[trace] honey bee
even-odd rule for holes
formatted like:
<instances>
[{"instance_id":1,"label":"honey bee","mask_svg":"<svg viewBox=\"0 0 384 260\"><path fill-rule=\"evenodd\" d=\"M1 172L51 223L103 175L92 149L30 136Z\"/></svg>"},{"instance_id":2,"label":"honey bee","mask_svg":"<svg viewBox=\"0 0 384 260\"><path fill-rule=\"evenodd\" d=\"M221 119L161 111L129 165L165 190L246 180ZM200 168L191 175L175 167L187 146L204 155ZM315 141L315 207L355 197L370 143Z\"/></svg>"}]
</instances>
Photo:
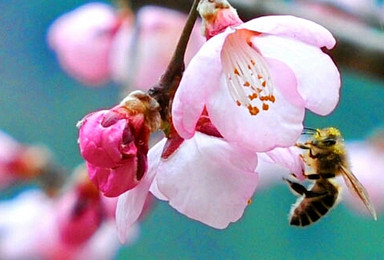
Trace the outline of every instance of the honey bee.
<instances>
[{"instance_id":1,"label":"honey bee","mask_svg":"<svg viewBox=\"0 0 384 260\"><path fill-rule=\"evenodd\" d=\"M309 180L313 181L313 185L308 188L296 182L284 178L294 193L300 196L295 204L292 206L290 214L290 224L297 226L307 226L317 221L329 211L337 202L340 192L340 187L335 181L335 177L341 175L350 190L359 197L375 220L377 219L376 212L366 190L351 171L348 165L347 157L343 138L339 130L333 127L318 129L304 128L305 132L312 135L309 141L303 144L299 143L296 146L307 151L301 156L304 162L311 170L304 173L305 177Z\"/></svg>"}]
</instances>

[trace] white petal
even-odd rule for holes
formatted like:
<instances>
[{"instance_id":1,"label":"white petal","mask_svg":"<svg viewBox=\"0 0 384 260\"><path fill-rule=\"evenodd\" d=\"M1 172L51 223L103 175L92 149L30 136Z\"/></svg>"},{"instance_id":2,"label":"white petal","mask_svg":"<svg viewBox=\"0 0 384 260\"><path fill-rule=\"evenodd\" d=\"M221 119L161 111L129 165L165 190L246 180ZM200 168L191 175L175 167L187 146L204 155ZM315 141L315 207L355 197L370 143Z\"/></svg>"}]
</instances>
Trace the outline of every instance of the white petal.
<instances>
[{"instance_id":1,"label":"white petal","mask_svg":"<svg viewBox=\"0 0 384 260\"><path fill-rule=\"evenodd\" d=\"M202 222L210 226L221 229L227 227L229 223L237 221L242 215L258 184L258 176L254 171L257 164L257 155L248 151L231 146L222 139L208 136L197 132L193 138L184 142L177 152L167 160L162 162L159 166L159 172L156 177L159 189L168 199L170 205L183 214L191 218Z\"/></svg>"},{"instance_id":2,"label":"white petal","mask_svg":"<svg viewBox=\"0 0 384 260\"><path fill-rule=\"evenodd\" d=\"M298 91L306 103L306 107L315 113L322 115L327 115L335 108L339 100L340 80L340 73L330 57L318 48L292 39L275 36L269 36L253 37L252 42L260 51L263 56L279 60L289 66L294 73L296 77L298 85Z\"/></svg>"},{"instance_id":3,"label":"white petal","mask_svg":"<svg viewBox=\"0 0 384 260\"><path fill-rule=\"evenodd\" d=\"M148 172L146 173L141 181L134 189L130 190L119 196L117 205L116 214L116 220L119 238L123 244L126 240L127 234L129 234L131 226L136 222L140 215L143 209L145 201L147 197L150 187L155 176L157 172L157 166L159 163L165 140L164 139L151 148L148 154Z\"/></svg>"},{"instance_id":4,"label":"white petal","mask_svg":"<svg viewBox=\"0 0 384 260\"><path fill-rule=\"evenodd\" d=\"M301 158L300 157L300 153L301 155L302 151L299 147L291 146L293 147L281 148L276 148L272 150L265 153L265 155L269 157L274 163L280 165L289 170L290 173L295 175L299 180L303 181L305 178L304 174L305 166Z\"/></svg>"},{"instance_id":5,"label":"white petal","mask_svg":"<svg viewBox=\"0 0 384 260\"><path fill-rule=\"evenodd\" d=\"M180 83L179 87L175 95L172 106L172 117L175 128L182 138L191 138L195 131L196 124L204 108L207 98L217 87L217 82L219 81L222 71L220 56L221 48L227 34L224 33L212 38L206 42L192 60L185 71Z\"/></svg>"},{"instance_id":6,"label":"white petal","mask_svg":"<svg viewBox=\"0 0 384 260\"><path fill-rule=\"evenodd\" d=\"M263 33L292 38L319 47L326 47L329 49L333 48L336 43L336 41L332 35L327 29L320 25L312 21L297 17L288 15L271 15L254 19L247 22L237 28L246 28L246 29Z\"/></svg>"}]
</instances>

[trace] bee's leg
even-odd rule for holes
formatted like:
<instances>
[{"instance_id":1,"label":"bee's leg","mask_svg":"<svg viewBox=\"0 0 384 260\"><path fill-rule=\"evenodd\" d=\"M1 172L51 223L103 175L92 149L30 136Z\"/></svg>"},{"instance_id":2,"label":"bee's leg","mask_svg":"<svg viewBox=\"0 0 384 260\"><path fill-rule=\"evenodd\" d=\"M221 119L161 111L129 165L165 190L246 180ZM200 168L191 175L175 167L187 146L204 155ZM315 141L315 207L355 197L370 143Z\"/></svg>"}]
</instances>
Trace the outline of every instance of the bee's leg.
<instances>
[{"instance_id":1,"label":"bee's leg","mask_svg":"<svg viewBox=\"0 0 384 260\"><path fill-rule=\"evenodd\" d=\"M282 179L287 182L293 192L297 194L302 196L303 195L307 198L321 197L327 194L327 192L315 192L308 190L307 189L307 188L300 184L292 181L288 179L284 178Z\"/></svg>"},{"instance_id":2,"label":"bee's leg","mask_svg":"<svg viewBox=\"0 0 384 260\"><path fill-rule=\"evenodd\" d=\"M295 146L302 149L306 149L309 150L309 157L313 159L317 159L319 156L312 153L312 150L310 145L303 144L297 143L296 142ZM305 162L305 158L302 157L302 160L303 158Z\"/></svg>"},{"instance_id":3,"label":"bee's leg","mask_svg":"<svg viewBox=\"0 0 384 260\"><path fill-rule=\"evenodd\" d=\"M317 180L321 178L322 177L318 174L310 174L306 175L307 179L312 180Z\"/></svg>"},{"instance_id":4,"label":"bee's leg","mask_svg":"<svg viewBox=\"0 0 384 260\"><path fill-rule=\"evenodd\" d=\"M309 157L313 159L317 159L321 156L320 155L316 155L312 153L312 149L310 149L309 152Z\"/></svg>"},{"instance_id":5,"label":"bee's leg","mask_svg":"<svg viewBox=\"0 0 384 260\"><path fill-rule=\"evenodd\" d=\"M321 177L325 179L334 178L335 178L336 175L333 173L324 173L326 174L321 174Z\"/></svg>"},{"instance_id":6,"label":"bee's leg","mask_svg":"<svg viewBox=\"0 0 384 260\"><path fill-rule=\"evenodd\" d=\"M285 178L282 179L287 182L293 192L299 195L302 195L307 194L305 193L309 191L302 185L298 183L297 183Z\"/></svg>"},{"instance_id":7,"label":"bee's leg","mask_svg":"<svg viewBox=\"0 0 384 260\"><path fill-rule=\"evenodd\" d=\"M335 176L335 174L333 173L324 173L320 174L316 173L317 174L312 174L306 175L307 179L312 180L324 179L334 178Z\"/></svg>"},{"instance_id":8,"label":"bee's leg","mask_svg":"<svg viewBox=\"0 0 384 260\"><path fill-rule=\"evenodd\" d=\"M295 146L302 149L310 149L310 147L304 144L298 143L296 143Z\"/></svg>"}]
</instances>

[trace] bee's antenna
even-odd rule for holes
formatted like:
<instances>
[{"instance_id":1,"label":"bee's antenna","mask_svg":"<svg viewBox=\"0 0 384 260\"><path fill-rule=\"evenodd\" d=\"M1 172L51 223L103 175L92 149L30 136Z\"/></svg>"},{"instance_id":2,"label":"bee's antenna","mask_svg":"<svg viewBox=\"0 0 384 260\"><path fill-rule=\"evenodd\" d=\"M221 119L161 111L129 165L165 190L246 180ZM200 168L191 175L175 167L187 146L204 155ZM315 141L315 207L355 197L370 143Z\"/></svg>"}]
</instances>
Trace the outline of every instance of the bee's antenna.
<instances>
[{"instance_id":1,"label":"bee's antenna","mask_svg":"<svg viewBox=\"0 0 384 260\"><path fill-rule=\"evenodd\" d=\"M306 134L313 134L318 132L318 129L306 127L304 127L303 130L303 132L301 133Z\"/></svg>"}]
</instances>

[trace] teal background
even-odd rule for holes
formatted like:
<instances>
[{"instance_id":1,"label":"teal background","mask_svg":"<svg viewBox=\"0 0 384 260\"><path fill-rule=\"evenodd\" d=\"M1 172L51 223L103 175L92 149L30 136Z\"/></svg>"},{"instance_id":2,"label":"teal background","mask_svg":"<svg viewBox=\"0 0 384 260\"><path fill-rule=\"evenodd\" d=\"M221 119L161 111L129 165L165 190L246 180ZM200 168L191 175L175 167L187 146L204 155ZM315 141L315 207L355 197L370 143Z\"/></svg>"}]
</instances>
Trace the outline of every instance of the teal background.
<instances>
[{"instance_id":1,"label":"teal background","mask_svg":"<svg viewBox=\"0 0 384 260\"><path fill-rule=\"evenodd\" d=\"M296 229L288 225L287 216L290 206L295 199L283 184L257 192L242 219L225 230L216 230L189 219L178 213L165 203L158 203L141 225L141 235L135 244L121 249L115 259L365 259L384 259L384 222L379 211L379 219L376 223L370 219L358 215L345 206L341 204L321 222L307 229ZM56 160L69 170L82 162L77 146L77 130L74 124L86 114L94 110L112 106L118 101L119 87L111 84L99 89L92 89L83 86L67 76L60 68L53 54L47 47L45 39L48 26L59 15L84 2L75 0L57 1L42 0L24 1L9 0L0 2L0 129L4 130L23 143L43 143L49 146L55 154ZM364 138L377 127L384 124L384 81L342 68L343 87L339 106L333 114L325 118L308 114L306 125L311 127L336 126L340 128L347 140ZM12 192L1 196L12 196Z\"/></svg>"}]
</instances>

